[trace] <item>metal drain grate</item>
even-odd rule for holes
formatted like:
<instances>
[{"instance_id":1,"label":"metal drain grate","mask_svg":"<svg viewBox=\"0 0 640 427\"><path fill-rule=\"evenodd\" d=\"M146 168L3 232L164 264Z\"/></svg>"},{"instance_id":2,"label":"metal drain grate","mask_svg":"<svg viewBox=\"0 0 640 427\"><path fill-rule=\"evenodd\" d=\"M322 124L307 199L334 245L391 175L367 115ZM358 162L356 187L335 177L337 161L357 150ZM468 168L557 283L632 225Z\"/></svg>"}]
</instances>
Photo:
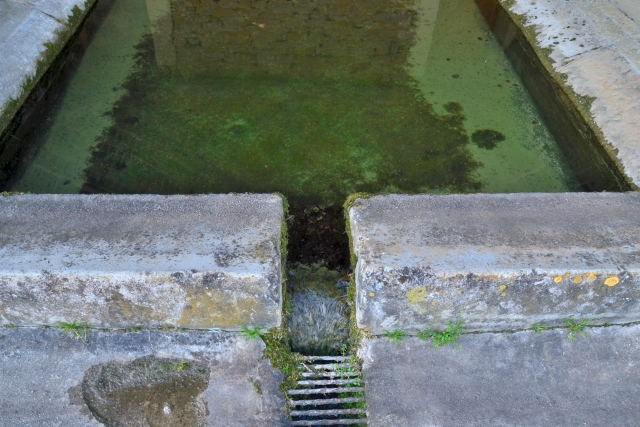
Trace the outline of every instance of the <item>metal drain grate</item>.
<instances>
[{"instance_id":1,"label":"metal drain grate","mask_svg":"<svg viewBox=\"0 0 640 427\"><path fill-rule=\"evenodd\" d=\"M291 408L291 426L335 426L366 425L366 403L364 395L364 388L359 369L348 356L305 356L301 367L303 380L298 381L298 388L287 391Z\"/></svg>"}]
</instances>

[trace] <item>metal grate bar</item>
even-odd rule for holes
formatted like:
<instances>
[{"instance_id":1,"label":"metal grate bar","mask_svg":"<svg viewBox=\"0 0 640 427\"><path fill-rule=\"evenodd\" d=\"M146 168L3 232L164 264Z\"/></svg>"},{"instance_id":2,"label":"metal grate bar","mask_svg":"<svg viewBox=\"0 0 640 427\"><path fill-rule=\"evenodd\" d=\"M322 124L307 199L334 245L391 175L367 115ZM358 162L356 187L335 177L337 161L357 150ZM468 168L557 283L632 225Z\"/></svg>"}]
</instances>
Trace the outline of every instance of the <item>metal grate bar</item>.
<instances>
[{"instance_id":1,"label":"metal grate bar","mask_svg":"<svg viewBox=\"0 0 640 427\"><path fill-rule=\"evenodd\" d=\"M364 389L359 371L349 356L304 356L303 361L300 365L300 374L305 379L297 381L296 389L292 389L287 392L289 404L292 409L290 413L292 420L289 426L332 426L363 425L367 424L365 404L366 400L362 394L359 396L355 393L364 393ZM311 399L310 395L322 395L327 398ZM360 403L358 408L353 408L353 403ZM301 400L292 400L296 397L301 397Z\"/></svg>"},{"instance_id":2,"label":"metal grate bar","mask_svg":"<svg viewBox=\"0 0 640 427\"><path fill-rule=\"evenodd\" d=\"M342 368L346 369L354 367L352 364L348 363L330 363L328 364L318 364L309 366L311 369L316 370L337 370ZM302 368L306 367L303 364Z\"/></svg>"},{"instance_id":3,"label":"metal grate bar","mask_svg":"<svg viewBox=\"0 0 640 427\"><path fill-rule=\"evenodd\" d=\"M327 377L354 377L360 375L355 372L340 372L340 373L333 371L328 372L301 372L301 376L306 378Z\"/></svg>"},{"instance_id":4,"label":"metal grate bar","mask_svg":"<svg viewBox=\"0 0 640 427\"><path fill-rule=\"evenodd\" d=\"M365 414L367 410L361 409L332 409L328 410L291 410L291 416L327 416L348 414L353 415L361 414Z\"/></svg>"},{"instance_id":5,"label":"metal grate bar","mask_svg":"<svg viewBox=\"0 0 640 427\"><path fill-rule=\"evenodd\" d=\"M302 400L292 400L293 406L307 406L316 405L318 406L323 405L334 405L347 403L351 403L364 402L366 398L335 398L331 399L324 399Z\"/></svg>"},{"instance_id":6,"label":"metal grate bar","mask_svg":"<svg viewBox=\"0 0 640 427\"><path fill-rule=\"evenodd\" d=\"M308 361L314 361L318 360L323 361L347 361L351 360L351 356L303 356L302 359Z\"/></svg>"},{"instance_id":7,"label":"metal grate bar","mask_svg":"<svg viewBox=\"0 0 640 427\"><path fill-rule=\"evenodd\" d=\"M367 418L359 418L357 419L345 419L323 420L308 420L292 421L290 425L293 426L314 426L321 425L319 426L334 425L362 424L367 424Z\"/></svg>"},{"instance_id":8,"label":"metal grate bar","mask_svg":"<svg viewBox=\"0 0 640 427\"><path fill-rule=\"evenodd\" d=\"M320 385L339 385L354 384L358 384L362 381L358 378L353 379L340 379L318 380L303 380L297 381L298 386L299 385L313 386Z\"/></svg>"},{"instance_id":9,"label":"metal grate bar","mask_svg":"<svg viewBox=\"0 0 640 427\"><path fill-rule=\"evenodd\" d=\"M345 393L356 392L364 392L364 387L345 387L343 388L328 388L306 389L298 389L288 390L288 394L291 395L316 394Z\"/></svg>"}]
</instances>

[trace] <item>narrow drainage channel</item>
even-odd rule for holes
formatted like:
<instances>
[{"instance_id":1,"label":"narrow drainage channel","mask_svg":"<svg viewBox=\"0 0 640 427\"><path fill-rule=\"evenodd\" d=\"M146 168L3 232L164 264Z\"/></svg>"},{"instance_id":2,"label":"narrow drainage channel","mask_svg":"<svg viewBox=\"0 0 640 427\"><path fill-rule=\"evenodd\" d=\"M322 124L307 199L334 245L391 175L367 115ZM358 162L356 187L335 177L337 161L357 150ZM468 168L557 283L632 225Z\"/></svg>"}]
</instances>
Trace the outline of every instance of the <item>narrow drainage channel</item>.
<instances>
[{"instance_id":1,"label":"narrow drainage channel","mask_svg":"<svg viewBox=\"0 0 640 427\"><path fill-rule=\"evenodd\" d=\"M351 308L347 298L347 289L349 285L349 259L348 238L346 234L343 210L341 206L320 207L316 206L305 207L293 205L289 208L288 227L289 232L288 257L286 268L286 292L291 305L290 311L284 315L290 333L292 350L307 356L331 356L340 355L348 344Z\"/></svg>"},{"instance_id":2,"label":"narrow drainage channel","mask_svg":"<svg viewBox=\"0 0 640 427\"><path fill-rule=\"evenodd\" d=\"M367 424L364 385L358 360L348 354L354 354L351 319L352 303L347 296L351 280L350 258L343 206L318 207L300 207L293 205L289 210L287 224L289 231L286 289L291 308L284 314L292 351L300 354L296 385L286 388L291 426L320 426L363 425Z\"/></svg>"},{"instance_id":3,"label":"narrow drainage channel","mask_svg":"<svg viewBox=\"0 0 640 427\"><path fill-rule=\"evenodd\" d=\"M363 425L367 423L366 412L366 403L364 395L364 385L361 375L360 367L351 356L307 356L303 358L300 368L303 380L299 380L296 388L287 391L288 400L293 409L290 413L292 420L290 426L298 426L331 425L335 426L352 425Z\"/></svg>"}]
</instances>

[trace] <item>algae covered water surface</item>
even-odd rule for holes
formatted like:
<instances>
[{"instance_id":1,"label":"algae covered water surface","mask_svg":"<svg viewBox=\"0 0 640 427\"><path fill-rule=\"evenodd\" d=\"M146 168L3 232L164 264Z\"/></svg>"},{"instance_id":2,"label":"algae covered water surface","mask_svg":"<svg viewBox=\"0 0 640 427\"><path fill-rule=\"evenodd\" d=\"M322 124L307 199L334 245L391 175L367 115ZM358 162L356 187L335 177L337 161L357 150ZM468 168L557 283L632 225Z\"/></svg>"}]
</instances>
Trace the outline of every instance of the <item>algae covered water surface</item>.
<instances>
[{"instance_id":1,"label":"algae covered water surface","mask_svg":"<svg viewBox=\"0 0 640 427\"><path fill-rule=\"evenodd\" d=\"M563 191L579 189L560 152L496 42L491 37L472 0L342 1L335 0L263 1L235 0L186 0L147 2L140 0L115 0L58 106L49 117L45 130L36 137L38 150L20 166L10 186L12 190L38 192L160 193L281 192L298 206L341 204L349 193L520 191ZM126 27L127 41L120 36Z\"/></svg>"}]
</instances>

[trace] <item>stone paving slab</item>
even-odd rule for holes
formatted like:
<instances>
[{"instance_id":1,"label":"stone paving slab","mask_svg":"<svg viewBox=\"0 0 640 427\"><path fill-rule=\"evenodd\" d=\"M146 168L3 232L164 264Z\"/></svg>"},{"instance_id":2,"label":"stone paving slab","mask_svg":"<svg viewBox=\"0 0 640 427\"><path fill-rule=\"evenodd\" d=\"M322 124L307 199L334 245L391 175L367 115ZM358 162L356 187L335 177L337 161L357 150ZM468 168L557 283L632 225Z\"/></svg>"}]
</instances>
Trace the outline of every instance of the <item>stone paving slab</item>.
<instances>
[{"instance_id":1,"label":"stone paving slab","mask_svg":"<svg viewBox=\"0 0 640 427\"><path fill-rule=\"evenodd\" d=\"M443 329L448 322L463 318L470 331L495 331L528 328L539 322L554 325L562 324L568 317L593 318L600 323L624 323L640 321L640 193L570 193L530 194L421 195L389 195L357 200L350 209L350 222L354 251L358 258L356 269L356 314L358 325L376 336L397 328L413 334L428 328Z\"/></svg>"},{"instance_id":2,"label":"stone paving slab","mask_svg":"<svg viewBox=\"0 0 640 427\"><path fill-rule=\"evenodd\" d=\"M588 336L570 343L566 329L544 331L540 335L530 331L507 334L486 333L462 336L458 346L434 348L431 344L412 337L397 345L382 337L366 341L361 348L370 427L518 427L637 426L640 412L640 364L637 356L640 349L640 326L586 329Z\"/></svg>"},{"instance_id":3,"label":"stone paving slab","mask_svg":"<svg viewBox=\"0 0 640 427\"><path fill-rule=\"evenodd\" d=\"M127 196L97 195L21 195L0 198L0 323L23 326L48 325L76 320L93 326L110 328L151 327L217 328L236 330L242 325L255 325L266 328L279 326L281 321L281 243L283 210L281 197L275 195Z\"/></svg>"},{"instance_id":4,"label":"stone paving slab","mask_svg":"<svg viewBox=\"0 0 640 427\"><path fill-rule=\"evenodd\" d=\"M205 425L225 427L262 427L287 425L284 415L284 398L278 390L283 375L272 369L268 361L260 360L264 345L261 340L248 341L234 333L216 332L172 332L144 331L128 333L90 331L85 339L53 329L31 328L0 329L0 375L2 386L0 390L0 425L16 427L46 426L51 427L101 426L84 402L81 385L85 373L90 367L107 362L126 363L143 356L154 355L161 358L173 358L191 363L205 364L211 370L208 386L201 396L208 411ZM149 402L161 405L165 402Z\"/></svg>"},{"instance_id":5,"label":"stone paving slab","mask_svg":"<svg viewBox=\"0 0 640 427\"><path fill-rule=\"evenodd\" d=\"M567 83L577 95L595 98L590 108L590 112L596 125L600 128L608 145L608 152L615 157L625 173L636 187L640 186L640 90L640 7L635 0L596 1L588 0L499 0L510 12L521 17L526 27L532 27L535 31L535 44L540 48L547 49L549 53L541 53L551 60L558 79L565 75Z\"/></svg>"},{"instance_id":6,"label":"stone paving slab","mask_svg":"<svg viewBox=\"0 0 640 427\"><path fill-rule=\"evenodd\" d=\"M626 15L640 25L640 3L636 0L609 0L617 7Z\"/></svg>"}]
</instances>

